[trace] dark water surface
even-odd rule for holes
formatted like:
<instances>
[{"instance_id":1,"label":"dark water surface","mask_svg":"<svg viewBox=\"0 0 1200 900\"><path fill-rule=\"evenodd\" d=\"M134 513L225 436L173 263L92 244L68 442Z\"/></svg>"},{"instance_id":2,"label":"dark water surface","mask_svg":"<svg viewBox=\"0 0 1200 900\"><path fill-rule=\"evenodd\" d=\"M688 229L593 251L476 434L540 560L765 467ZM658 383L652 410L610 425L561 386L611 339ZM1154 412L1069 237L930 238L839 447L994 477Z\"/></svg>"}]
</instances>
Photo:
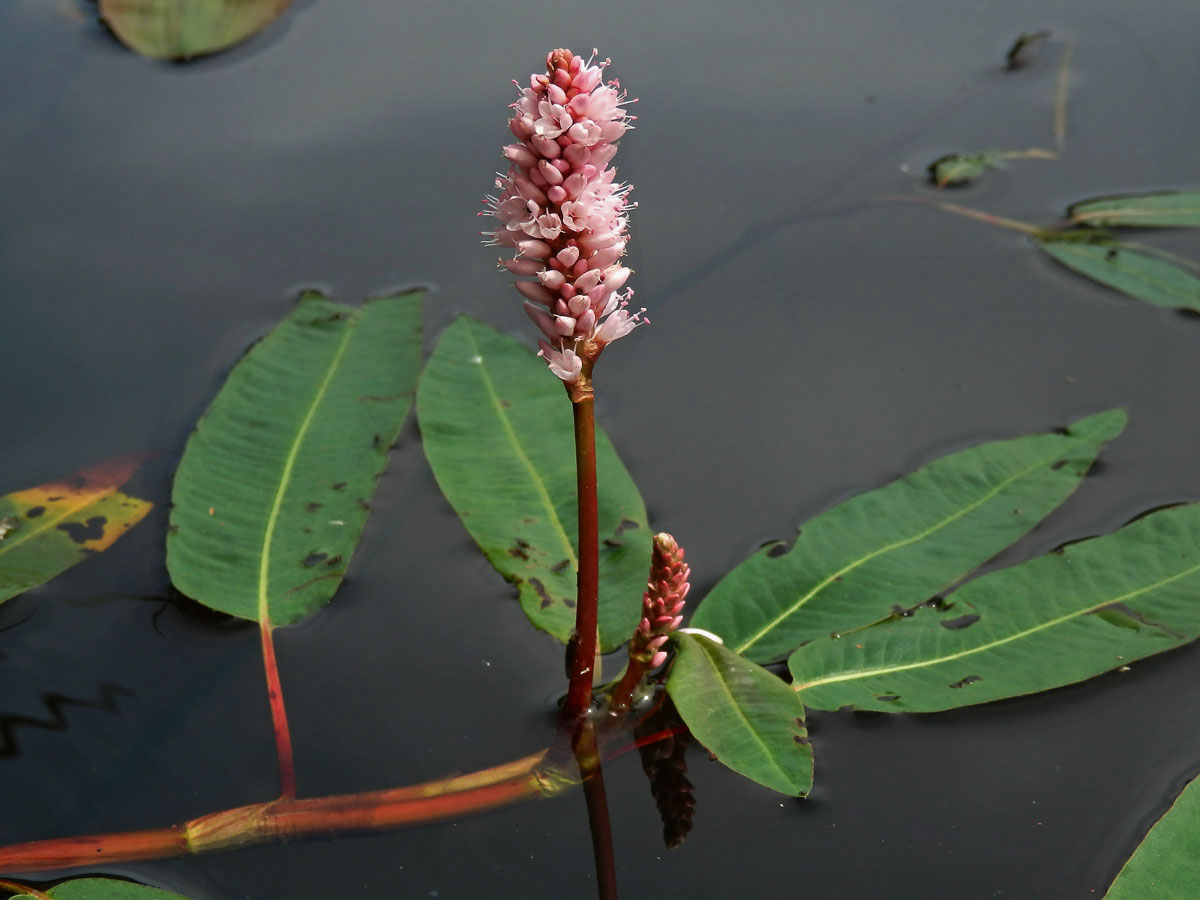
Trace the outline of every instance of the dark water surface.
<instances>
[{"instance_id":1,"label":"dark water surface","mask_svg":"<svg viewBox=\"0 0 1200 900\"><path fill-rule=\"evenodd\" d=\"M1002 75L1003 51L1020 32L1048 27L1076 40L1066 143L1061 161L1019 161L950 199L1047 225L1073 200L1123 190L1195 186L1200 152L1200 81L1193 2L780 3L437 4L308 0L253 44L190 66L155 64L124 51L71 0L7 0L0 8L0 357L4 373L2 494L122 453L157 451L130 490L157 502L149 520L105 554L0 608L0 842L157 826L272 796L278 788L255 629L217 620L172 597L162 560L170 474L194 421L246 346L286 313L299 286L321 285L347 301L400 284L429 283L428 340L461 310L532 339L517 299L476 241L474 212L497 167L512 89L554 46L599 47L639 105L617 163L636 188L631 281L654 323L611 349L600 367L599 415L643 490L655 528L673 531L690 552L698 598L745 554L837 500L972 442L1058 427L1083 414L1124 404L1132 423L1072 500L1002 559L1009 563L1114 527L1154 505L1200 498L1195 401L1200 322L1124 299L1060 270L1018 236L914 205L869 203L882 195L934 196L920 178L925 163L950 150L1051 146L1053 79L1063 43L1045 43L1025 70ZM1066 898L1099 896L1148 826L1200 765L1200 650L1192 646L1079 687L932 717L813 714L818 785L808 802L778 797L693 754L697 829L682 849L667 853L636 758L622 757L606 770L623 897ZM532 630L441 498L409 422L346 583L330 608L277 636L303 795L394 786L495 764L544 747L563 678L560 648ZM429 829L272 847L116 870L198 899L591 897L591 855L582 798L575 795ZM1159 235L1159 245L1197 257L1195 233Z\"/></svg>"}]
</instances>

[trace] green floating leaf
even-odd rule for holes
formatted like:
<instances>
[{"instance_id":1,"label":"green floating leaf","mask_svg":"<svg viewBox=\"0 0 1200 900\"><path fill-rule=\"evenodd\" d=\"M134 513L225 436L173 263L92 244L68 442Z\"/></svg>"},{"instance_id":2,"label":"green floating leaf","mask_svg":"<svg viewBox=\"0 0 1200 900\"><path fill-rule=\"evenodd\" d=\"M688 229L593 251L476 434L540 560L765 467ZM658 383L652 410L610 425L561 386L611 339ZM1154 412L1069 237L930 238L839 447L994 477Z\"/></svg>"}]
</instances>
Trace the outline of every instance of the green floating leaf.
<instances>
[{"instance_id":1,"label":"green floating leaf","mask_svg":"<svg viewBox=\"0 0 1200 900\"><path fill-rule=\"evenodd\" d=\"M796 693L775 676L759 666L704 637L678 633L673 636L677 652L666 687L681 716L695 738L728 767L769 788L793 796L805 796L812 787L813 757L804 723L804 708Z\"/></svg>"},{"instance_id":2,"label":"green floating leaf","mask_svg":"<svg viewBox=\"0 0 1200 900\"><path fill-rule=\"evenodd\" d=\"M56 900L190 900L182 895L136 883L104 878L82 878L63 882L43 892ZM11 900L37 900L31 894L20 894L12 897Z\"/></svg>"},{"instance_id":3,"label":"green floating leaf","mask_svg":"<svg viewBox=\"0 0 1200 900\"><path fill-rule=\"evenodd\" d=\"M1193 780L1178 797L1172 806L1153 827L1132 856L1122 868L1103 900L1191 900L1200 895L1200 780Z\"/></svg>"},{"instance_id":4,"label":"green floating leaf","mask_svg":"<svg viewBox=\"0 0 1200 900\"><path fill-rule=\"evenodd\" d=\"M99 0L99 15L122 43L139 54L158 59L186 59L223 50L246 39L266 27L291 5L292 0Z\"/></svg>"},{"instance_id":5,"label":"green floating leaf","mask_svg":"<svg viewBox=\"0 0 1200 900\"><path fill-rule=\"evenodd\" d=\"M105 550L143 518L154 504L121 493L116 489L136 471L141 456L131 456L108 461L58 481L0 497L0 602L49 580L92 554Z\"/></svg>"},{"instance_id":6,"label":"green floating leaf","mask_svg":"<svg viewBox=\"0 0 1200 900\"><path fill-rule=\"evenodd\" d=\"M795 684L806 704L826 710L846 706L879 711L932 712L1046 690L1079 681L1194 640L1200 632L1200 503L1160 511L1133 522L1115 534L1075 544L1018 566L983 576L959 588L946 603L918 608L913 613L840 638L821 637L798 649L788 660Z\"/></svg>"},{"instance_id":7,"label":"green floating leaf","mask_svg":"<svg viewBox=\"0 0 1200 900\"><path fill-rule=\"evenodd\" d=\"M972 153L952 154L941 157L930 164L927 170L932 181L940 187L963 184L979 177L989 171L1000 167L1004 161L1014 159L1058 159L1057 154L1052 151L1036 148L1020 151L992 150Z\"/></svg>"},{"instance_id":8,"label":"green floating leaf","mask_svg":"<svg viewBox=\"0 0 1200 900\"><path fill-rule=\"evenodd\" d=\"M278 625L297 622L329 602L339 585L361 533L378 477L411 405L420 362L421 295L415 292L368 300L360 309L341 305L311 293L302 296L296 309L236 365L192 435L175 476L167 564L176 588L204 605L243 618Z\"/></svg>"},{"instance_id":9,"label":"green floating leaf","mask_svg":"<svg viewBox=\"0 0 1200 900\"><path fill-rule=\"evenodd\" d=\"M450 326L440 340L422 378L418 398L418 413L426 455L445 495L493 566L518 587L522 607L534 625L565 642L575 623L577 520L575 457L571 406L560 382L524 346L465 316ZM637 621L650 562L650 536L642 497L604 433L596 431L601 546L599 628L601 649L613 650L628 639Z\"/></svg>"},{"instance_id":10,"label":"green floating leaf","mask_svg":"<svg viewBox=\"0 0 1200 900\"><path fill-rule=\"evenodd\" d=\"M1103 227L1200 227L1200 191L1166 191L1160 192L1112 196L1082 201L1069 207L1068 216L1077 223Z\"/></svg>"},{"instance_id":11,"label":"green floating leaf","mask_svg":"<svg viewBox=\"0 0 1200 900\"><path fill-rule=\"evenodd\" d=\"M720 635L731 649L762 663L782 659L803 642L864 626L892 615L896 609L921 603L960 579L1028 531L1071 494L1092 463L1102 444L1122 432L1127 418L1122 410L1111 410L1074 423L1065 434L1036 435L982 445L941 458L883 488L854 497L803 525L791 549L781 542L765 547L728 573L704 600L690 624Z\"/></svg>"},{"instance_id":12,"label":"green floating leaf","mask_svg":"<svg viewBox=\"0 0 1200 900\"><path fill-rule=\"evenodd\" d=\"M1129 296L1156 306L1200 311L1200 278L1186 269L1166 259L1147 254L1125 243L1109 240L1043 239L1034 240L1039 247L1058 262L1084 276Z\"/></svg>"}]
</instances>

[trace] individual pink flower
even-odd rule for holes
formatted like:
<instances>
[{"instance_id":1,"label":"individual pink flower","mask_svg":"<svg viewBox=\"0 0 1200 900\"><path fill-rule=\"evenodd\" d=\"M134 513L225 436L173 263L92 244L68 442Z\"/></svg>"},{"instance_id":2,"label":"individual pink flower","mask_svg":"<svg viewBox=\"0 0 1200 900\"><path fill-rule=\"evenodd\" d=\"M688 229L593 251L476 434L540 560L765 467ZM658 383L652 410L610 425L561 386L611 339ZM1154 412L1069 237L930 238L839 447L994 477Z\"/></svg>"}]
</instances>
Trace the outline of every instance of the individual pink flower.
<instances>
[{"instance_id":1,"label":"individual pink flower","mask_svg":"<svg viewBox=\"0 0 1200 900\"><path fill-rule=\"evenodd\" d=\"M629 185L616 182L616 170L609 166L618 140L630 126L625 95L617 81L603 82L603 72L610 61L596 63L559 48L548 55L546 74L533 74L514 105L509 127L519 141L503 148L511 168L496 180L498 195L486 197L487 212L499 222L494 231L485 233L493 244L513 248L516 256L501 265L525 280L515 282L529 316L543 333L539 354L546 360L552 372L569 386L587 379L592 365L605 346L642 324L644 309L632 313L628 308L633 291L624 287L631 270L620 264L628 239Z\"/></svg>"}]
</instances>

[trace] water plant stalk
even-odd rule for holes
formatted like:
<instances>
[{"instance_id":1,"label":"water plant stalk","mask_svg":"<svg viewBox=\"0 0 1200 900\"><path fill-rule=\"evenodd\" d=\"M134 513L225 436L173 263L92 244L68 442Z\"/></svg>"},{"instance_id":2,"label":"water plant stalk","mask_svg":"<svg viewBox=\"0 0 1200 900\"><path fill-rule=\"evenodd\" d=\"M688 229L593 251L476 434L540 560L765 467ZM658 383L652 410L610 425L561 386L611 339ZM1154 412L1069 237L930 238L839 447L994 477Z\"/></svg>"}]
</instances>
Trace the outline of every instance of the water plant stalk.
<instances>
[{"instance_id":1,"label":"water plant stalk","mask_svg":"<svg viewBox=\"0 0 1200 900\"><path fill-rule=\"evenodd\" d=\"M585 361L584 370L576 382L566 385L573 409L577 480L578 516L578 562L575 630L567 650L568 691L563 708L564 722L574 722L584 717L590 706L598 639L599 543L594 408L594 395L591 378L591 365Z\"/></svg>"},{"instance_id":2,"label":"water plant stalk","mask_svg":"<svg viewBox=\"0 0 1200 900\"><path fill-rule=\"evenodd\" d=\"M289 727L273 641L273 628L269 622L264 619L260 624L262 652L275 740L280 780L280 799L294 799L297 792L294 759Z\"/></svg>"}]
</instances>

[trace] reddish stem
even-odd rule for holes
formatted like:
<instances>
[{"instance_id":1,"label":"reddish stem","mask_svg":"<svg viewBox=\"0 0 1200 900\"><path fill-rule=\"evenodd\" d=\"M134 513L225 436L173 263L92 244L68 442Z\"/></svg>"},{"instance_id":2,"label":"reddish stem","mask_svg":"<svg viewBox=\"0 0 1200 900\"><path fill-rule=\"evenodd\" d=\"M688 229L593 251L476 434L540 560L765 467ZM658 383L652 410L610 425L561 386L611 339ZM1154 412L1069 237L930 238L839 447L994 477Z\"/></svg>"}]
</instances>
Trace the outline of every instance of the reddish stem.
<instances>
[{"instance_id":1,"label":"reddish stem","mask_svg":"<svg viewBox=\"0 0 1200 900\"><path fill-rule=\"evenodd\" d=\"M594 667L597 650L599 553L598 512L593 393L585 391L571 391L574 419L574 430L576 451L579 543L575 633L568 647L568 664L569 686L563 710L564 721L572 722L582 718L590 707Z\"/></svg>"},{"instance_id":2,"label":"reddish stem","mask_svg":"<svg viewBox=\"0 0 1200 900\"><path fill-rule=\"evenodd\" d=\"M280 799L286 800L295 798L297 794L294 760L289 727L273 642L273 626L264 618L260 623L260 631L262 642L262 651L280 775Z\"/></svg>"},{"instance_id":3,"label":"reddish stem","mask_svg":"<svg viewBox=\"0 0 1200 900\"><path fill-rule=\"evenodd\" d=\"M378 830L434 822L489 810L524 799L554 794L571 782L560 773L543 765L545 751L501 766L471 774L403 788L309 799L284 798L213 813L180 825L159 829L46 840L0 847L0 872L40 872L188 855L337 832Z\"/></svg>"}]
</instances>

